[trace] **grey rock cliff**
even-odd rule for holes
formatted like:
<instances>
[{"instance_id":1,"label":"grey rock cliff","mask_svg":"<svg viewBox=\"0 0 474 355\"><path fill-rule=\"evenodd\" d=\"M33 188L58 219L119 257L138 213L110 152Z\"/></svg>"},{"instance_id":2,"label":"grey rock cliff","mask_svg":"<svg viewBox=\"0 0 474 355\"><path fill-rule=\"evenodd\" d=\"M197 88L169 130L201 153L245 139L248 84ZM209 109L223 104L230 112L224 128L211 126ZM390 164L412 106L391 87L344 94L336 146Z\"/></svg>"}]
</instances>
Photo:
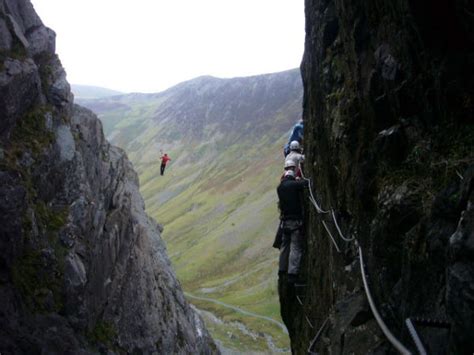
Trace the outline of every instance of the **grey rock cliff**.
<instances>
[{"instance_id":1,"label":"grey rock cliff","mask_svg":"<svg viewBox=\"0 0 474 355\"><path fill-rule=\"evenodd\" d=\"M138 186L138 177L123 151L110 145L104 138L101 123L92 112L74 104L65 72L54 52L54 33L43 25L28 0L0 0L0 310L0 353L92 353L96 352L185 353L213 353L218 352L200 317L189 305L173 272L160 234L163 228L146 215Z\"/></svg>"},{"instance_id":2,"label":"grey rock cliff","mask_svg":"<svg viewBox=\"0 0 474 355\"><path fill-rule=\"evenodd\" d=\"M472 197L472 171L474 164L474 93L472 63L474 56L472 3L465 1L385 1L307 0L305 52L301 68L304 85L304 101L306 172L312 178L317 198L325 209L333 208L345 236L355 236L363 250L370 288L379 312L394 335L414 354L416 350L405 325L406 318L423 317L450 323L450 328L417 325L428 354L472 354L474 347L472 332L474 322L472 238L473 234ZM358 354L395 352L375 321L369 308L362 284L357 245L340 238L330 215L320 215L308 204L308 250L304 267L307 286L303 292L304 306L298 304L289 290L280 285L283 317L290 331L293 351L299 354L305 352L320 326L328 319L327 326L311 350L323 353ZM338 254L320 220L326 221L341 250ZM308 325L305 316L312 322L314 329Z\"/></svg>"}]
</instances>

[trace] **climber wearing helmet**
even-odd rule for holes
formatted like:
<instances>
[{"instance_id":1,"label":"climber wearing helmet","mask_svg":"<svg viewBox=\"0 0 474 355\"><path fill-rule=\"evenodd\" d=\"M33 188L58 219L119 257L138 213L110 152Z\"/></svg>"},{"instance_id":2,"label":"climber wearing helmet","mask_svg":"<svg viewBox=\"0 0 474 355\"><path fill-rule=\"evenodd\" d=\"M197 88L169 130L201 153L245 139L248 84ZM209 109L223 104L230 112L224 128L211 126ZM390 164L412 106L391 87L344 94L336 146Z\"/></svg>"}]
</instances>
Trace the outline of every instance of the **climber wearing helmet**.
<instances>
[{"instance_id":1,"label":"climber wearing helmet","mask_svg":"<svg viewBox=\"0 0 474 355\"><path fill-rule=\"evenodd\" d=\"M303 142L304 123L302 119L300 119L294 126L290 134L288 142L284 147L284 155L285 157L290 153L291 147L290 149L291 142L296 141L301 145Z\"/></svg>"},{"instance_id":2,"label":"climber wearing helmet","mask_svg":"<svg viewBox=\"0 0 474 355\"><path fill-rule=\"evenodd\" d=\"M284 168L284 172L280 179L280 183L287 175L286 173L289 171L295 172L296 168L296 163L292 160L286 160L285 163ZM280 222L275 238L273 245L273 247L279 249L281 245L282 241L282 236L283 232L282 227L282 222Z\"/></svg>"},{"instance_id":3,"label":"climber wearing helmet","mask_svg":"<svg viewBox=\"0 0 474 355\"><path fill-rule=\"evenodd\" d=\"M282 181L285 177L286 172L289 170L295 172L297 168L297 165L294 160L290 159L286 159L288 160L285 160L284 168L284 172L282 176L281 177L280 181Z\"/></svg>"},{"instance_id":4,"label":"climber wearing helmet","mask_svg":"<svg viewBox=\"0 0 474 355\"><path fill-rule=\"evenodd\" d=\"M292 141L289 146L290 150L289 154L286 156L285 160L285 164L289 161L294 161L296 165L295 172L298 179L302 177L302 173L301 168L302 168L302 164L304 161L304 156L305 155L301 154L301 150L300 143L297 141Z\"/></svg>"},{"instance_id":5,"label":"climber wearing helmet","mask_svg":"<svg viewBox=\"0 0 474 355\"><path fill-rule=\"evenodd\" d=\"M303 237L304 239L303 227L302 192L307 185L307 181L295 181L295 171L290 169L285 172L284 177L277 189L278 199L279 197L280 221L281 219L280 227L282 232L280 248L279 271L279 277L288 273L288 283L295 283L298 279L301 261L303 254Z\"/></svg>"},{"instance_id":6,"label":"climber wearing helmet","mask_svg":"<svg viewBox=\"0 0 474 355\"><path fill-rule=\"evenodd\" d=\"M291 170L295 171L297 167L297 166L296 162L292 159L287 159L285 160L284 169L286 171Z\"/></svg>"}]
</instances>

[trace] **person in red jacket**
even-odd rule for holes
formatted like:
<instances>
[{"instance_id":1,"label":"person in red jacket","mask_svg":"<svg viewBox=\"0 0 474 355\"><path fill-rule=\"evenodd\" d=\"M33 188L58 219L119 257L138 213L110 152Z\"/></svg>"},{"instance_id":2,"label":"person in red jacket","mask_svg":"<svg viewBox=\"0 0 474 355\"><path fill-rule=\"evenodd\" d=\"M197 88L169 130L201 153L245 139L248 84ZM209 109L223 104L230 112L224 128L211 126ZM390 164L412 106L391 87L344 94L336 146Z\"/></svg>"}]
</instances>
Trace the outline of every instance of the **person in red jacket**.
<instances>
[{"instance_id":1,"label":"person in red jacket","mask_svg":"<svg viewBox=\"0 0 474 355\"><path fill-rule=\"evenodd\" d=\"M161 163L160 172L163 177L165 169L166 168L167 162L171 160L167 154L165 152L165 154L161 156Z\"/></svg>"}]
</instances>

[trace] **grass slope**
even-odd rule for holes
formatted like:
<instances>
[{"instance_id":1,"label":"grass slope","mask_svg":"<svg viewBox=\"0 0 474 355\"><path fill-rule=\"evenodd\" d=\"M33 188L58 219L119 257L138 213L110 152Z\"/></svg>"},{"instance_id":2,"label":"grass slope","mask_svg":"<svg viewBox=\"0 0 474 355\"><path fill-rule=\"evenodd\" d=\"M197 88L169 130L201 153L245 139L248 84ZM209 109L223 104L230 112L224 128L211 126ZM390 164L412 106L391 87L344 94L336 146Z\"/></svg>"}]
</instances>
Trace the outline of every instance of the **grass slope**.
<instances>
[{"instance_id":1,"label":"grass slope","mask_svg":"<svg viewBox=\"0 0 474 355\"><path fill-rule=\"evenodd\" d=\"M228 105L207 99L203 87L194 83L188 86L181 84L177 89L154 95L128 95L91 102L90 107L99 113L108 136L114 143L125 149L139 174L142 194L145 200L147 212L165 226L163 236L167 242L168 252L184 290L190 295L189 301L206 312L206 322L213 335L225 348L248 352L275 352L290 348L287 334L276 323L263 319L267 316L280 323L277 283L277 267L278 251L271 247L278 222L277 199L275 189L278 184L283 160L281 149L296 118L300 116L301 92L292 93L291 87L286 95L279 87L274 88L260 81L278 78L271 77L249 82L260 97L252 103L248 97L241 103L236 97L246 82L239 81L238 91L233 91L233 81L219 88L218 92L229 91ZM161 148L173 158L162 177L159 173ZM272 91L283 92L280 99L268 106L268 101L275 96ZM218 105L223 106L213 120L211 110ZM268 98L256 89L259 85L268 92ZM212 84L204 80L201 84L212 90ZM258 112L259 120L254 119L252 112ZM213 98L217 95L213 91L208 96ZM199 90L199 101L194 90ZM224 307L219 302L235 307ZM248 314L255 314L262 317L253 317ZM243 311L237 313L235 306ZM245 105L245 114L240 110ZM184 105L193 102L189 108ZM180 120L184 115L188 120Z\"/></svg>"}]
</instances>

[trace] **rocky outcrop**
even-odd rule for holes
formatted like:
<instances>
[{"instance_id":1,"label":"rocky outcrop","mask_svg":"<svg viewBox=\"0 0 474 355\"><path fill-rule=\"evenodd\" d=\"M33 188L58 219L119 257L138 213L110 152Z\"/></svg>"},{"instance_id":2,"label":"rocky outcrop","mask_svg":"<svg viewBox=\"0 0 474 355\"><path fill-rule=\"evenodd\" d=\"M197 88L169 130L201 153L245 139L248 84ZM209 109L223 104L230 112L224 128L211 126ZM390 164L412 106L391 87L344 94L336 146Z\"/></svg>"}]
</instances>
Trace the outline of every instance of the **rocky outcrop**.
<instances>
[{"instance_id":1,"label":"rocky outcrop","mask_svg":"<svg viewBox=\"0 0 474 355\"><path fill-rule=\"evenodd\" d=\"M54 33L42 25L28 0L0 0L0 293L0 353L93 353L97 352L128 353L215 353L216 349L201 319L185 300L180 286L171 268L164 243L160 237L161 227L144 212L144 204L138 189L138 178L124 152L108 143L103 136L101 123L91 111L74 105L66 75L54 51Z\"/></svg>"},{"instance_id":2,"label":"rocky outcrop","mask_svg":"<svg viewBox=\"0 0 474 355\"><path fill-rule=\"evenodd\" d=\"M354 236L363 250L370 288L381 316L395 336L413 352L415 348L404 324L407 318L421 317L441 320L450 324L450 329L437 328L424 324L417 327L429 353L471 354L474 349L472 334L474 315L472 268L474 264L472 252L472 172L474 161L474 88L472 79L473 39L472 4L462 0L449 2L405 1L362 2L315 0L306 2L306 40L302 71L305 92L304 101L306 168L324 208L333 208L346 237ZM328 319L327 326L311 350L326 353L393 353L393 349L377 325L368 306L362 284L356 243L342 241L329 215L320 215L308 204L308 247L304 269L307 285L300 298L304 299L304 307L297 303L291 290L281 285L282 313L291 335L293 351L298 354L306 352L319 327ZM341 251L337 252L320 221L327 221Z\"/></svg>"}]
</instances>

